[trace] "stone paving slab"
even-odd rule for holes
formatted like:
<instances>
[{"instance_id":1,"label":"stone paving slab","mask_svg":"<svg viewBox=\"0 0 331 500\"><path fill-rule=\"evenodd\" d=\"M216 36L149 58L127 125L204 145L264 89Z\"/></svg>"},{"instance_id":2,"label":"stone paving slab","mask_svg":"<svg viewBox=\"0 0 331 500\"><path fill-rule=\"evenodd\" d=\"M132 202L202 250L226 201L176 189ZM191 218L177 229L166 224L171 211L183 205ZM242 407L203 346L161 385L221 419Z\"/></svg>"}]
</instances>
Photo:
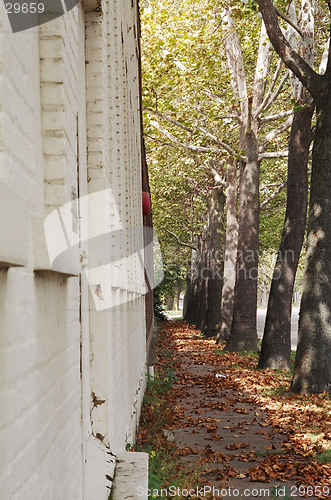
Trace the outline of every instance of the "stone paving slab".
<instances>
[{"instance_id":1,"label":"stone paving slab","mask_svg":"<svg viewBox=\"0 0 331 500\"><path fill-rule=\"evenodd\" d=\"M259 465L268 456L277 455L282 456L283 452L282 444L287 437L283 434L276 432L268 422L266 413L256 406L248 393L241 391L222 388L222 376L216 377L215 367L195 363L191 352L189 363L184 353L177 354L180 358L180 374L187 372L196 383L186 388L178 387L181 395L179 406L181 417L176 423L173 433L177 447L184 453L182 461L194 467L202 463L210 485L218 495L211 493L203 498L244 498L248 500L259 498L269 498L290 499L289 493L298 491L295 481L283 483L277 479L277 470L275 469L275 479L270 483L251 481L248 476L249 470ZM215 377L215 387L206 389L203 385L204 377ZM291 498L299 498L298 494ZM309 499L317 499L311 495Z\"/></svg>"}]
</instances>

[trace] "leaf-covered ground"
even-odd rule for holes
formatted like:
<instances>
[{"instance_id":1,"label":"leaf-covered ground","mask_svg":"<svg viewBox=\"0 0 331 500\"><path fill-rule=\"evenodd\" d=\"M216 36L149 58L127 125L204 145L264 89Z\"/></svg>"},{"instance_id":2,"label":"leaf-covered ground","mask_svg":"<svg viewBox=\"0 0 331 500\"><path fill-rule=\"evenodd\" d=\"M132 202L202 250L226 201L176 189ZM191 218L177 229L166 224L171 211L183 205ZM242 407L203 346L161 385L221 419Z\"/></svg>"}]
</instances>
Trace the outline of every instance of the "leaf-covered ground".
<instances>
[{"instance_id":1,"label":"leaf-covered ground","mask_svg":"<svg viewBox=\"0 0 331 500\"><path fill-rule=\"evenodd\" d=\"M211 339L202 339L194 328L180 322L166 322L161 325L157 349L156 377L153 394L147 395L138 440L139 446L150 451L151 461L151 498L162 497L159 493L161 487L168 489L172 484L178 486L177 496L163 493L162 498L187 498L190 490L197 488L195 498L226 498L242 496L246 498L280 498L331 498L331 476L330 455L331 421L330 416L331 404L330 395L299 396L288 393L291 374L266 370L256 370L257 354L226 353Z\"/></svg>"}]
</instances>

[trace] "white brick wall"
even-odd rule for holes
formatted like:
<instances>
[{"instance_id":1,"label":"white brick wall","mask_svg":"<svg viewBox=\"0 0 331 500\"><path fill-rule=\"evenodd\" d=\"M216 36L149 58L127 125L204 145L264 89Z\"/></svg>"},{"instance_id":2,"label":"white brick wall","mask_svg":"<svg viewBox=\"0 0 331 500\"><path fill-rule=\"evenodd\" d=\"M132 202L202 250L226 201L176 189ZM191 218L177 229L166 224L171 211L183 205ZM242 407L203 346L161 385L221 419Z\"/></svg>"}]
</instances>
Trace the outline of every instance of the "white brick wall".
<instances>
[{"instance_id":1,"label":"white brick wall","mask_svg":"<svg viewBox=\"0 0 331 500\"><path fill-rule=\"evenodd\" d=\"M112 190L106 221L109 230L142 225L141 192L141 160L136 27L136 6L132 7L131 0L103 0L101 9L84 13L81 3L64 16L40 27L12 34L1 3L0 77L0 192L7 193L6 207L0 205L1 213L11 215L1 220L0 227L8 236L7 247L0 243L0 500L62 500L108 498L103 472L97 485L91 470L107 458L105 445L110 444L113 451L124 449L127 442L133 442L145 381L145 298L135 284L144 277L137 257L131 257L121 264L117 278L110 283L114 306L126 298L128 303L97 312L86 279L50 271L44 254L38 266L34 256L44 253L41 221L50 211L76 198L108 188ZM94 220L81 219L82 230L93 233ZM136 233L133 243L137 251L142 245L142 234ZM92 396L107 401L94 408ZM91 433L104 441L97 447ZM127 243L124 238L121 248L125 257ZM107 459L105 470L112 468ZM85 242L82 250L89 250Z\"/></svg>"},{"instance_id":2,"label":"white brick wall","mask_svg":"<svg viewBox=\"0 0 331 500\"><path fill-rule=\"evenodd\" d=\"M29 272L12 268L6 273L1 271L1 288L3 296L1 302L1 396L2 400L0 424L1 456L0 476L1 494L3 499L30 498L43 499L47 491L50 498L66 499L81 498L81 401L79 362L79 346L80 336L78 320L77 283L76 278L66 279L41 273L35 277Z\"/></svg>"},{"instance_id":3,"label":"white brick wall","mask_svg":"<svg viewBox=\"0 0 331 500\"><path fill-rule=\"evenodd\" d=\"M1 359L0 382L1 405L0 424L0 484L1 498L8 500L28 498L39 499L82 499L81 412L80 359L80 333L78 317L78 278L68 279L54 273L33 273L33 265L31 216L44 212L44 173L42 151L39 49L38 29L32 29L22 33L12 34L7 20L2 10L3 31L1 60L2 86L2 118L3 124L1 141L3 149L0 167L0 177L2 184L12 195L12 213L20 209L20 200L24 201L25 213L28 223L29 242L26 248L27 266L0 271L0 355ZM8 236L17 228L7 227Z\"/></svg>"},{"instance_id":4,"label":"white brick wall","mask_svg":"<svg viewBox=\"0 0 331 500\"><path fill-rule=\"evenodd\" d=\"M132 25L136 22L136 8L132 8L131 1L120 2L112 1L112 16L104 18L99 12L87 13L86 46L87 62L87 116L89 193L111 187L113 195L113 204L110 208L110 213L119 213L121 227L142 226L141 201L141 171L138 84L138 65L131 62L131 79L124 68L129 57L122 47L121 30L130 33L124 20L129 19L128 23ZM127 296L128 305L115 307L103 313L91 311L91 347L93 354L91 365L91 384L98 399L107 400L107 406L100 405L92 409L93 432L102 434L114 450L123 449L127 442L133 441L145 379L145 334L144 297L127 291L138 281L143 281L143 271L137 262L137 257L131 256L126 260L131 269L119 263L117 276L112 278L120 288L113 288L113 301L119 303ZM132 35L125 38L128 53L136 54L137 42ZM104 375L102 367L107 356L112 360L108 366L108 380ZM120 243L116 234L116 246L122 245L122 256L126 256L126 243ZM142 245L142 235L137 234L135 244L139 249ZM109 217L109 227L115 229L113 217ZM106 7L103 3L101 11L106 13ZM100 105L106 98L108 106ZM108 353L104 351L104 345L108 345ZM136 97L130 102L130 93Z\"/></svg>"},{"instance_id":5,"label":"white brick wall","mask_svg":"<svg viewBox=\"0 0 331 500\"><path fill-rule=\"evenodd\" d=\"M74 8L68 14L53 21L40 26L39 31L40 69L40 76L42 92L41 97L42 121L43 149L45 164L45 205L52 209L65 203L69 200L77 197L77 126L78 104L77 87L83 82L78 82L78 64L84 62L78 60L78 29L83 29L82 22L78 24L78 8Z\"/></svg>"},{"instance_id":6,"label":"white brick wall","mask_svg":"<svg viewBox=\"0 0 331 500\"><path fill-rule=\"evenodd\" d=\"M111 145L116 144L111 148L112 158L112 169L117 190L117 205L121 214L124 227L141 225L141 155L139 117L138 80L138 65L134 62L129 63L131 53L137 51L137 40L134 36L134 29L129 30L136 22L136 6L132 7L131 1L121 2L117 0L113 2L115 14L110 25L109 37L112 41L112 49L109 54L109 63L111 67L116 67L117 71L112 71L109 83L110 108L111 112L110 117ZM119 401L121 393L129 395L123 403L127 413L132 415L132 422L123 422L119 433L115 423L120 420L120 411L119 406L113 404L112 411L111 431L115 448L121 447L124 435L129 442L134 439L133 433L139 406L136 401L141 401L143 391L141 387L144 380L145 347L144 343L145 331L145 322L140 310L144 307L144 297L128 292L128 299L133 299L128 303L129 315L124 307L118 309L116 318L119 327L113 329L112 338L112 344L115 357L110 387L111 400ZM142 281L141 268L137 265L135 257L131 257L130 262L131 271L135 271L135 276L128 276L128 289L132 287L132 282ZM135 360L134 364L129 362L121 369L121 361L125 357L129 360ZM136 243L142 249L142 234ZM136 99L130 99L130 94L136 95ZM122 33L126 43L122 44ZM136 140L130 143L131 136ZM139 379L141 384L136 384Z\"/></svg>"}]
</instances>

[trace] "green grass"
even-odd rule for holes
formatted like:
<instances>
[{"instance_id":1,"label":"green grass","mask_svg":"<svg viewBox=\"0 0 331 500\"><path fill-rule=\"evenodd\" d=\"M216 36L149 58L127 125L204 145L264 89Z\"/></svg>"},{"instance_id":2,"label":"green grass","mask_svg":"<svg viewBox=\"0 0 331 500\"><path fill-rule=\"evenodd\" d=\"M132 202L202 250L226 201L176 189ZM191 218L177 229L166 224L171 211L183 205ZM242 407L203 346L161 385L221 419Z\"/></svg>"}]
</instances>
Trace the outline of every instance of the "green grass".
<instances>
[{"instance_id":1,"label":"green grass","mask_svg":"<svg viewBox=\"0 0 331 500\"><path fill-rule=\"evenodd\" d=\"M241 351L240 354L245 357L247 356L250 357L258 358L259 356L259 352L255 351Z\"/></svg>"},{"instance_id":2,"label":"green grass","mask_svg":"<svg viewBox=\"0 0 331 500\"><path fill-rule=\"evenodd\" d=\"M143 398L143 404L151 408L153 412L158 412L159 416L158 421L155 422L155 426L158 428L163 427L166 423L167 414L164 412L163 414L160 410L164 405L164 399L162 395L171 389L173 385L174 377L174 370L172 367L168 367L165 372L161 376L156 372L154 377L148 374L147 377L147 387L146 392ZM143 411L142 414L141 419L141 424L146 425L147 423L147 418Z\"/></svg>"},{"instance_id":3,"label":"green grass","mask_svg":"<svg viewBox=\"0 0 331 500\"><path fill-rule=\"evenodd\" d=\"M316 454L314 458L320 463L325 464L331 464L331 448L328 448L323 451L323 452Z\"/></svg>"},{"instance_id":4,"label":"green grass","mask_svg":"<svg viewBox=\"0 0 331 500\"><path fill-rule=\"evenodd\" d=\"M170 480L172 486L181 487L182 485L182 476L180 471L175 472L178 467L178 460L175 458L171 447L160 450L151 450L149 454L149 490L160 490L165 487L166 487ZM154 498L152 495L148 498Z\"/></svg>"},{"instance_id":5,"label":"green grass","mask_svg":"<svg viewBox=\"0 0 331 500\"><path fill-rule=\"evenodd\" d=\"M174 368L168 367L161 379L157 373L154 377L148 374L147 387L149 391L148 396L151 400L155 394L161 394L171 389L173 385L174 377ZM149 400L147 397L147 403Z\"/></svg>"},{"instance_id":6,"label":"green grass","mask_svg":"<svg viewBox=\"0 0 331 500\"><path fill-rule=\"evenodd\" d=\"M266 388L264 391L264 395L267 396L288 396L289 392L289 387L286 383L286 385L281 385L280 387L274 388Z\"/></svg>"},{"instance_id":7,"label":"green grass","mask_svg":"<svg viewBox=\"0 0 331 500\"><path fill-rule=\"evenodd\" d=\"M257 351L240 351L239 354L243 357L247 357L258 358L259 354ZM223 350L218 348L215 348L213 352L218 355L220 355L225 354ZM195 335L194 338L204 338L200 335ZM238 367L240 366L238 365L237 365ZM235 366L234 364L233 366Z\"/></svg>"}]
</instances>

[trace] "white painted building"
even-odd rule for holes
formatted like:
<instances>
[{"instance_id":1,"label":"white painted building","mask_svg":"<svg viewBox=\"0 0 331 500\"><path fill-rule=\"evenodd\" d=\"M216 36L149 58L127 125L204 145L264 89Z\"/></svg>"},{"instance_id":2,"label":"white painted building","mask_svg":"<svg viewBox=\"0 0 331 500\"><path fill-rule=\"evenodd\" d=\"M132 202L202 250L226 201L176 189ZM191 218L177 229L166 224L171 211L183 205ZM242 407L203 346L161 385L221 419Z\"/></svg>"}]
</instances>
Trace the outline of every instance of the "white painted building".
<instances>
[{"instance_id":1,"label":"white painted building","mask_svg":"<svg viewBox=\"0 0 331 500\"><path fill-rule=\"evenodd\" d=\"M142 248L142 159L139 77L139 38L137 0L84 0L63 16L43 25L13 34L1 2L0 87L1 91L0 136L0 500L100 500L108 498L115 464L115 456L123 456L126 444L134 441L145 384L146 360L146 335L144 271L138 254L124 249L128 239L115 236L131 226L141 228L132 235L131 246L138 251ZM125 259L117 262L110 288L106 290L106 276L115 267L89 271L89 283L85 272L90 264L90 241L109 231L118 231L112 239L106 239L102 255L110 259L113 244ZM45 234L45 220L50 213L57 214L63 205L70 207L72 218L61 220L63 233L57 236L62 257L51 265ZM76 245L69 237L79 234L81 241L70 258L62 244L62 236L68 247ZM104 265L105 261L96 262L92 265Z\"/></svg>"}]
</instances>

